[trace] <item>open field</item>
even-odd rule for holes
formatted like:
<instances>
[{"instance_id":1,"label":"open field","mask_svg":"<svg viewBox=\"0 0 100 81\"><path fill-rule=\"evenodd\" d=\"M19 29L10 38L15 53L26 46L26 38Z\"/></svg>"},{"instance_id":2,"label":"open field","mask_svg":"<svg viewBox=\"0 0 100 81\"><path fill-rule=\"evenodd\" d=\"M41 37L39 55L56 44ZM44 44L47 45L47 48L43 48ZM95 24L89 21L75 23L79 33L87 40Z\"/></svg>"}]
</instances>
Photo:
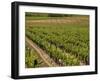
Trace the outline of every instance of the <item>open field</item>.
<instances>
[{"instance_id":1,"label":"open field","mask_svg":"<svg viewBox=\"0 0 100 81\"><path fill-rule=\"evenodd\" d=\"M51 64L56 64L52 66L74 66L89 65L89 16L72 16L64 17L66 16L60 17L50 17L44 16L39 18L40 17L38 17L34 19L34 17L30 18L32 17L26 16L26 20L25 23L26 27L26 31L25 33L27 38L29 39L39 47L43 51L47 54L48 58L50 58L52 59ZM40 56L40 59L46 58L45 57L45 56L42 58ZM34 48L30 48L33 49L34 51ZM42 67L40 66L39 66L37 67ZM33 59L35 58L34 56ZM44 62L46 65L45 61ZM50 63L49 60L48 62ZM44 67L46 67L45 65ZM45 20L44 18L45 17ZM27 56L27 53L26 54Z\"/></svg>"}]
</instances>

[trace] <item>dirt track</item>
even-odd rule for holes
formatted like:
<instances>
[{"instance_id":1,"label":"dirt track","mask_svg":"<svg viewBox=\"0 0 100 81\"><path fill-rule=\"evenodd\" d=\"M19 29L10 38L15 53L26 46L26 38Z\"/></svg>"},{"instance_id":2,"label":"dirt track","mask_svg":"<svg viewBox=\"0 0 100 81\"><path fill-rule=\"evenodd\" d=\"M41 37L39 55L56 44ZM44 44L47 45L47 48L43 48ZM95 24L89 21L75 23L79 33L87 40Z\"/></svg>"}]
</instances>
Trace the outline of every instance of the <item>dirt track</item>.
<instances>
[{"instance_id":1,"label":"dirt track","mask_svg":"<svg viewBox=\"0 0 100 81\"><path fill-rule=\"evenodd\" d=\"M41 60L42 58L44 62L50 67L53 67L60 66L54 62L53 59L52 59L47 55L49 54L47 54L40 48L28 38L26 37L25 39L28 44L34 49L35 49L41 58Z\"/></svg>"},{"instance_id":2,"label":"dirt track","mask_svg":"<svg viewBox=\"0 0 100 81\"><path fill-rule=\"evenodd\" d=\"M70 17L66 18L62 18L60 19L61 18L53 19L55 18L49 19L42 19L38 20L40 19L36 20L32 19L34 20L26 20L26 26L31 26L34 25L32 26L36 25L40 25L38 24L42 25L46 25L47 23L47 25L52 24L73 24L82 23L80 24L84 23L88 23L86 22L90 19L86 18L84 18L80 17L82 18L78 17Z\"/></svg>"}]
</instances>

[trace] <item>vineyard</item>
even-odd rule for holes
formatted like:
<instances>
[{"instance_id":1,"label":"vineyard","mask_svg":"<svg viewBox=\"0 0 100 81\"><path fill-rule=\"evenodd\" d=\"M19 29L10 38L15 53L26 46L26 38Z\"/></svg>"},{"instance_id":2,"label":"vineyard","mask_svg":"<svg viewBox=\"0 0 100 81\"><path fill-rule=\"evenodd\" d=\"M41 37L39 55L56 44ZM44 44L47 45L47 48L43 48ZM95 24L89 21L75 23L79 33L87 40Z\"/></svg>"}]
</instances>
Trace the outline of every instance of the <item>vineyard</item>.
<instances>
[{"instance_id":1,"label":"vineyard","mask_svg":"<svg viewBox=\"0 0 100 81\"><path fill-rule=\"evenodd\" d=\"M38 55L36 51L33 49L31 48L33 47L28 46L27 42L26 44L26 48L25 46L26 51L25 54L26 52L25 57L26 57L25 60L25 65L26 63L25 67L28 68L32 68L41 67L45 67L43 66L47 67L47 66L43 61Z\"/></svg>"},{"instance_id":2,"label":"vineyard","mask_svg":"<svg viewBox=\"0 0 100 81\"><path fill-rule=\"evenodd\" d=\"M39 20L39 18L34 20L35 19L29 20L27 18L26 23L26 37L27 37L40 47L43 50L47 53L49 57L53 59L59 66L71 66L88 65L89 63L89 27L88 16L86 17L64 17L60 19L61 18L57 18L57 19L52 17L50 20L50 18L48 19ZM37 58L34 54L33 60L35 56L36 60ZM29 54L26 54L26 58L27 56ZM27 46L26 49L27 51Z\"/></svg>"}]
</instances>

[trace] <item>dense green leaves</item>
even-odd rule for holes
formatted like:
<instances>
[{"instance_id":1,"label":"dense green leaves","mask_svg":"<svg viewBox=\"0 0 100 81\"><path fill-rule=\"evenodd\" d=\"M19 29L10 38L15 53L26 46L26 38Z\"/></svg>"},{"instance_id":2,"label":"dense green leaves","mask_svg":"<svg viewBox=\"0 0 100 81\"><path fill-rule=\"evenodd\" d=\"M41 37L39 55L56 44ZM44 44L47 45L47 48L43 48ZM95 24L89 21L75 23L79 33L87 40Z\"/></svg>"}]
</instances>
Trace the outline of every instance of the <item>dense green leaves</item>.
<instances>
[{"instance_id":1,"label":"dense green leaves","mask_svg":"<svg viewBox=\"0 0 100 81\"><path fill-rule=\"evenodd\" d=\"M60 65L80 65L81 63L81 62L85 64L88 64L89 58L88 60L89 56L89 37L88 28L84 27L75 26L75 24L73 27L73 25L66 27L68 26L61 26L61 28L59 28L55 26L50 25L50 26L29 27L31 28L27 27L26 30L26 36L28 37L39 46L48 53L49 56L55 60L55 62L56 62Z\"/></svg>"},{"instance_id":2,"label":"dense green leaves","mask_svg":"<svg viewBox=\"0 0 100 81\"><path fill-rule=\"evenodd\" d=\"M28 68L33 68L42 67L46 67L47 66L40 57L39 57L37 52L26 43L25 50L25 67Z\"/></svg>"}]
</instances>

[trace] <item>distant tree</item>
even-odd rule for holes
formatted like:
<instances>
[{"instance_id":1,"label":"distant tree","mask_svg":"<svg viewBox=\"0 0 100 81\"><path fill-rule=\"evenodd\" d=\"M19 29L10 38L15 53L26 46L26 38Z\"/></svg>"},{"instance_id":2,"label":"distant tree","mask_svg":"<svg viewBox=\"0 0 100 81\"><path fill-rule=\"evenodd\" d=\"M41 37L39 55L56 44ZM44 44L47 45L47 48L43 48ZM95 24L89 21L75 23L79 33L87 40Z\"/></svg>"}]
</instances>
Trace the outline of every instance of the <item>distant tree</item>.
<instances>
[{"instance_id":1,"label":"distant tree","mask_svg":"<svg viewBox=\"0 0 100 81\"><path fill-rule=\"evenodd\" d=\"M63 17L65 15L61 14L48 14L48 17Z\"/></svg>"}]
</instances>

